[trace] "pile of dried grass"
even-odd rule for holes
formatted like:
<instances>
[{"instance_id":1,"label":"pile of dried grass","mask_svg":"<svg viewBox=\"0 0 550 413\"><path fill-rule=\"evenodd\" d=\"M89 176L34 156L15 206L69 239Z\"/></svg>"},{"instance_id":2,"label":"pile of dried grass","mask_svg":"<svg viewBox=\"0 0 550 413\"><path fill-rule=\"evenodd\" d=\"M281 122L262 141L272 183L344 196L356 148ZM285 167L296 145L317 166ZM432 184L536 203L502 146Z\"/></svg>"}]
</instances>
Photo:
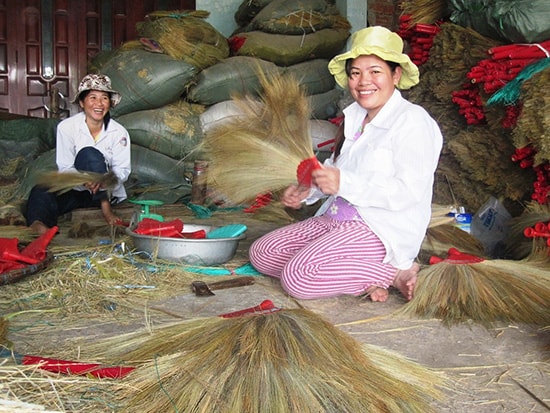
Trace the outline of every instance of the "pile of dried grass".
<instances>
[{"instance_id":1,"label":"pile of dried grass","mask_svg":"<svg viewBox=\"0 0 550 413\"><path fill-rule=\"evenodd\" d=\"M128 402L125 411L155 412L176 410L181 412L202 411L206 412L221 411L246 413L343 412L432 412L431 402L442 397L440 391L445 382L442 376L403 357L374 346L363 346L348 335L312 312L300 309L283 310L268 314L257 314L234 318L215 318L198 319L160 327L152 331L119 336L95 345L95 350L102 354L108 347L108 358L143 364L128 376L128 390L120 394L121 399Z\"/></svg>"},{"instance_id":2,"label":"pile of dried grass","mask_svg":"<svg viewBox=\"0 0 550 413\"><path fill-rule=\"evenodd\" d=\"M117 389L124 388L123 384L105 380L96 380L90 381L87 377L61 376L41 370L36 366L21 366L4 363L0 363L0 387L3 393L0 402L0 412L36 412L49 413L72 412L76 413L112 411L120 407L116 398Z\"/></svg>"},{"instance_id":3,"label":"pile of dried grass","mask_svg":"<svg viewBox=\"0 0 550 413\"><path fill-rule=\"evenodd\" d=\"M517 123L513 130L513 138L515 146L518 148L531 144L538 150L535 156L535 166L550 161L550 98L546 90L550 80L550 67L530 77L522 84L521 89L522 110L518 118Z\"/></svg>"},{"instance_id":4,"label":"pile of dried grass","mask_svg":"<svg viewBox=\"0 0 550 413\"><path fill-rule=\"evenodd\" d=\"M444 0L406 0L401 3L400 7L403 15L409 15L411 18L410 24L412 25L421 23L428 24L433 24L439 20L446 18L448 14L447 7L447 2Z\"/></svg>"},{"instance_id":5,"label":"pile of dried grass","mask_svg":"<svg viewBox=\"0 0 550 413\"><path fill-rule=\"evenodd\" d=\"M182 60L196 67L200 70L212 65L229 56L229 46L225 37L204 19L209 16L209 12L198 10L186 10L176 11L160 11L148 14L145 21L136 25L139 36L154 39L166 54L178 60Z\"/></svg>"}]
</instances>

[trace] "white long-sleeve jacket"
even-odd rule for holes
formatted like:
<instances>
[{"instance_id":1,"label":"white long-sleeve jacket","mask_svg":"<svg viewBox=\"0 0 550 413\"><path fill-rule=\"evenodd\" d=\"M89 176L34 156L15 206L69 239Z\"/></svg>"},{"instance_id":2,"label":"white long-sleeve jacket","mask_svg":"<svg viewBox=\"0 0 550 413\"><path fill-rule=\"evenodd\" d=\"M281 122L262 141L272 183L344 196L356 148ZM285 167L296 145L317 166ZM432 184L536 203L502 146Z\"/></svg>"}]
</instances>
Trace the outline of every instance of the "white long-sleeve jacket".
<instances>
[{"instance_id":1,"label":"white long-sleeve jacket","mask_svg":"<svg viewBox=\"0 0 550 413\"><path fill-rule=\"evenodd\" d=\"M74 162L77 154L83 147L94 147L100 151L104 156L107 162L109 168L118 178L119 182L112 192L112 196L117 198L119 202L126 199L127 195L123 184L129 177L131 170L131 151L130 138L126 129L120 124L114 120L110 119L107 129L103 129L98 140L94 140L85 122L85 115L83 111L60 122L57 127L56 142L56 163L60 172L67 171L75 171ZM74 189L85 190L83 186Z\"/></svg>"},{"instance_id":2,"label":"white long-sleeve jacket","mask_svg":"<svg viewBox=\"0 0 550 413\"><path fill-rule=\"evenodd\" d=\"M339 158L334 162L332 157L325 161L325 165L334 166L340 169L340 181L339 192L335 195L345 198L355 206L363 219L382 241L387 251L384 261L400 269L408 269L418 254L430 220L434 178L443 142L439 127L435 121L423 108L404 99L399 91L395 90L392 96L371 122L367 124L362 134L357 140L352 139L359 130L367 111L358 104L353 103L344 110L345 120L345 139ZM318 190L313 192L306 202L310 204L321 198L322 194ZM323 214L331 201L331 196L318 210L317 215Z\"/></svg>"}]
</instances>

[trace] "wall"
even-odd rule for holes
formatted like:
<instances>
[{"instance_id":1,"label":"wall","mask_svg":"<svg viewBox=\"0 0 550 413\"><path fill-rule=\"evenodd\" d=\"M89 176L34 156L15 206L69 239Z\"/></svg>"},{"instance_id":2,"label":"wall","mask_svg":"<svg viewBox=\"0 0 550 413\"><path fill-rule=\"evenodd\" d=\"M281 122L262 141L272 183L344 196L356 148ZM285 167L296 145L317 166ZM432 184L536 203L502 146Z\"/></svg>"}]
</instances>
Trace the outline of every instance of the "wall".
<instances>
[{"instance_id":1,"label":"wall","mask_svg":"<svg viewBox=\"0 0 550 413\"><path fill-rule=\"evenodd\" d=\"M399 17L401 13L400 5L403 0L368 0L368 25L373 26L378 25L386 27L391 30L397 31L399 24Z\"/></svg>"},{"instance_id":2,"label":"wall","mask_svg":"<svg viewBox=\"0 0 550 413\"><path fill-rule=\"evenodd\" d=\"M195 0L196 7L195 5L196 10L205 10L210 12L210 15L207 20L211 24L221 33L228 38L237 27L234 17L236 11L243 0Z\"/></svg>"}]
</instances>

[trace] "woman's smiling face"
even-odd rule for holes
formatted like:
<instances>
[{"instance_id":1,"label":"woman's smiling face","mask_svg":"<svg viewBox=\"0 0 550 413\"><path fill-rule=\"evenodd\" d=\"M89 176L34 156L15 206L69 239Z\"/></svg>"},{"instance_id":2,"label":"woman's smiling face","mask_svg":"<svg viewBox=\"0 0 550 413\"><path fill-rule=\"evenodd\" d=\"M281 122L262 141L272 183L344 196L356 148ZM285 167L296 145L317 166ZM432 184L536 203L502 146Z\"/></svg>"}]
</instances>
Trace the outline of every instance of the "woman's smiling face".
<instances>
[{"instance_id":1,"label":"woman's smiling face","mask_svg":"<svg viewBox=\"0 0 550 413\"><path fill-rule=\"evenodd\" d=\"M363 108L367 109L371 120L391 97L401 77L401 67L397 66L393 72L387 62L374 55L361 55L354 59L351 64L349 74L348 84L351 95Z\"/></svg>"},{"instance_id":2,"label":"woman's smiling face","mask_svg":"<svg viewBox=\"0 0 550 413\"><path fill-rule=\"evenodd\" d=\"M97 121L101 120L104 118L110 107L110 97L109 93L102 91L95 90L91 90L85 97L84 99L80 101L80 105L83 109L87 117L89 117Z\"/></svg>"}]
</instances>

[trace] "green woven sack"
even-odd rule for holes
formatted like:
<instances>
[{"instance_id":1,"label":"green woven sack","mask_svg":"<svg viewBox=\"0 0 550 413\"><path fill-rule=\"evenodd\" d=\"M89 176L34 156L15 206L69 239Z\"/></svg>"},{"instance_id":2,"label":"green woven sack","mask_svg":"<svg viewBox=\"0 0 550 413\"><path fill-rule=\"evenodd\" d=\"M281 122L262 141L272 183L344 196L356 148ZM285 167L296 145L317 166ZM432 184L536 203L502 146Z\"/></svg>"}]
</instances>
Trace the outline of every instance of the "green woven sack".
<instances>
[{"instance_id":1,"label":"green woven sack","mask_svg":"<svg viewBox=\"0 0 550 413\"><path fill-rule=\"evenodd\" d=\"M110 111L114 117L137 111L161 107L176 101L184 91L187 85L197 73L197 69L188 63L175 59L163 54L153 53L138 49L134 49L120 52L102 66L101 73L107 75L111 78L113 88L122 94L122 101Z\"/></svg>"},{"instance_id":2,"label":"green woven sack","mask_svg":"<svg viewBox=\"0 0 550 413\"><path fill-rule=\"evenodd\" d=\"M318 58L331 59L343 49L350 34L348 29L338 29L328 28L304 35L291 35L266 33L261 31L253 31L232 36L229 40L235 55L242 56L251 56L272 62L279 66L288 66L309 60Z\"/></svg>"},{"instance_id":3,"label":"green woven sack","mask_svg":"<svg viewBox=\"0 0 550 413\"><path fill-rule=\"evenodd\" d=\"M160 108L134 112L120 116L117 120L128 130L132 143L147 148L175 159L182 159L190 155L202 141L203 134L199 116L205 111L203 105L192 104L184 101L180 101Z\"/></svg>"},{"instance_id":4,"label":"green woven sack","mask_svg":"<svg viewBox=\"0 0 550 413\"><path fill-rule=\"evenodd\" d=\"M326 92L334 88L335 84L334 76L328 71L328 60L324 59L315 59L289 66L284 69L284 72L291 74L297 79L304 88L307 95L317 94Z\"/></svg>"},{"instance_id":5,"label":"green woven sack","mask_svg":"<svg viewBox=\"0 0 550 413\"><path fill-rule=\"evenodd\" d=\"M200 72L193 85L190 86L186 96L188 100L205 105L212 105L219 102L231 99L234 94L248 95L257 95L260 88L260 84L258 74L260 71L268 75L277 73L280 69L273 63L255 57L239 56L232 56Z\"/></svg>"},{"instance_id":6,"label":"green woven sack","mask_svg":"<svg viewBox=\"0 0 550 413\"><path fill-rule=\"evenodd\" d=\"M311 33L326 28L334 27L335 24L344 24L338 10L334 4L330 4L325 0L274 0L265 7L254 17L249 26L250 31L255 30L272 33L301 35L307 33Z\"/></svg>"}]
</instances>

